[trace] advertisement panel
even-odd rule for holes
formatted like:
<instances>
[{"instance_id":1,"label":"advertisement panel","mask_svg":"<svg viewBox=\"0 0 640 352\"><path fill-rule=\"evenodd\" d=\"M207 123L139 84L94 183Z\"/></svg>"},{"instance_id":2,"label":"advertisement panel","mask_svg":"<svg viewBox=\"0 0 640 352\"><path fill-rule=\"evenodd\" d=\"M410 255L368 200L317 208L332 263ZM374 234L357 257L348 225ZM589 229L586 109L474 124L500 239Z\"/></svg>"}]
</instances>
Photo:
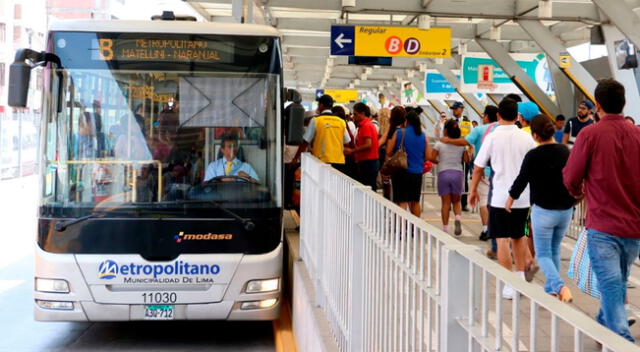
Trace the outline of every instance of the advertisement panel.
<instances>
[{"instance_id":1,"label":"advertisement panel","mask_svg":"<svg viewBox=\"0 0 640 352\"><path fill-rule=\"evenodd\" d=\"M462 57L461 91L465 92L474 93L478 92L504 94L520 92L517 87L513 84L510 78L495 61L486 54L482 53L470 53ZM510 55L516 62L539 87L549 95L553 95L553 85L551 75L544 54L515 53ZM479 75L478 70L481 65L493 65L493 85L479 85Z\"/></svg>"}]
</instances>

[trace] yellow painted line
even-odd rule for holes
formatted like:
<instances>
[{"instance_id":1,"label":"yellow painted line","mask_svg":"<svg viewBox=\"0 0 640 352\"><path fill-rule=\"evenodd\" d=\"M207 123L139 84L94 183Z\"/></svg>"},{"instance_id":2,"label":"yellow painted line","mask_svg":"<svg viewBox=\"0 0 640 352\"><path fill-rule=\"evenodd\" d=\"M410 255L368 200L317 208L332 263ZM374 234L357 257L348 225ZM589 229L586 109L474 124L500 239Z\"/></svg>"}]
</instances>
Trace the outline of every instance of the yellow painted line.
<instances>
[{"instance_id":1,"label":"yellow painted line","mask_svg":"<svg viewBox=\"0 0 640 352\"><path fill-rule=\"evenodd\" d=\"M561 70L574 84L585 96L595 104L595 99L591 93L585 88L569 70L565 68L561 68Z\"/></svg>"},{"instance_id":2,"label":"yellow painted line","mask_svg":"<svg viewBox=\"0 0 640 352\"><path fill-rule=\"evenodd\" d=\"M555 116L548 111L545 107L546 106L542 105L538 98L531 93L518 78L517 76L515 76L511 77L512 80L516 85L525 95L526 96L538 106L543 113L549 117L554 121L555 121Z\"/></svg>"},{"instance_id":3,"label":"yellow painted line","mask_svg":"<svg viewBox=\"0 0 640 352\"><path fill-rule=\"evenodd\" d=\"M465 93L464 93L460 90L456 88L456 91L471 108L476 112L478 116L482 117L483 115L483 114L467 97Z\"/></svg>"},{"instance_id":4,"label":"yellow painted line","mask_svg":"<svg viewBox=\"0 0 640 352\"><path fill-rule=\"evenodd\" d=\"M283 300L281 304L280 320L273 320L274 339L276 352L297 352L297 347L294 335L292 329L290 307L287 301Z\"/></svg>"}]
</instances>

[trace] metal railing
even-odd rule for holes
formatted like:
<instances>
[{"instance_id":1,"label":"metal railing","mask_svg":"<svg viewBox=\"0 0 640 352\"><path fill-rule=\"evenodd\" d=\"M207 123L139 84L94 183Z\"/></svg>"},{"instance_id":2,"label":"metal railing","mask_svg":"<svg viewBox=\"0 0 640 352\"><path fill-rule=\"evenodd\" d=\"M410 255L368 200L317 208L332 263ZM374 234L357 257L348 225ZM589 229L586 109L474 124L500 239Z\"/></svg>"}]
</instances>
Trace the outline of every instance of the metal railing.
<instances>
[{"instance_id":1,"label":"metal railing","mask_svg":"<svg viewBox=\"0 0 640 352\"><path fill-rule=\"evenodd\" d=\"M317 306L322 309L328 321L334 338L341 351L474 351L505 350L558 351L563 350L582 351L587 337L604 344L603 350L632 351L637 347L599 324L592 318L545 293L541 287L528 283L484 256L477 247L466 245L400 208L308 154L304 154L302 160L301 237L301 257L314 284ZM499 295L505 283L517 291L510 303Z\"/></svg>"}]
</instances>

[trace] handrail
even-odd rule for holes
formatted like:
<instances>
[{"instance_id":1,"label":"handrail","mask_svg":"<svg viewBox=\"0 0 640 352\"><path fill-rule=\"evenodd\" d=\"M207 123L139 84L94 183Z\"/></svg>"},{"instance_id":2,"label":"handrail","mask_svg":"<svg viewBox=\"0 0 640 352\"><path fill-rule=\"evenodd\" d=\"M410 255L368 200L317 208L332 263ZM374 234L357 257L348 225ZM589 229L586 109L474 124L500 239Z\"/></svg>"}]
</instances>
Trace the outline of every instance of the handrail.
<instances>
[{"instance_id":1,"label":"handrail","mask_svg":"<svg viewBox=\"0 0 640 352\"><path fill-rule=\"evenodd\" d=\"M502 350L505 344L516 349L528 340L529 350L535 351L541 343L540 335L547 334L541 327L550 326L549 342L552 352L560 349L560 320L572 327L574 350L581 351L586 337L602 342L604 350L635 351L637 347L573 307L549 296L540 286L530 283L485 257L477 247L465 244L408 212L400 209L393 203L305 152L303 156L301 201L300 250L302 259L314 284L316 303L325 314L337 345L341 351L426 351ZM512 301L504 300L500 294L505 283L516 291ZM522 297L530 301L527 318L522 313L528 310L520 304ZM521 322L528 318L530 329L527 334ZM505 314L504 304L511 304L513 314ZM511 317L511 325L503 321L507 316ZM548 315L538 314L540 309L547 311Z\"/></svg>"}]
</instances>

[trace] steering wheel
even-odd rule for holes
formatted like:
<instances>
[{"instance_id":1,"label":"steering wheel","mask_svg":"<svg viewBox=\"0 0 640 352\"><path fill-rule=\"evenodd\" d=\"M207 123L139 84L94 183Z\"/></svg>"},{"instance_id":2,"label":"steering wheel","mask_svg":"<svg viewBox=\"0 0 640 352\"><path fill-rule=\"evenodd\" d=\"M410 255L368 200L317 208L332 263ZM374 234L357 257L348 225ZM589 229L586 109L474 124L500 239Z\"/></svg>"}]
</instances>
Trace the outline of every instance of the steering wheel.
<instances>
[{"instance_id":1,"label":"steering wheel","mask_svg":"<svg viewBox=\"0 0 640 352\"><path fill-rule=\"evenodd\" d=\"M214 177L206 182L207 184L212 183L227 182L224 180L228 179L231 179L236 182L241 181L241 182L250 183L251 181L247 178L235 175L224 175L222 176L218 176Z\"/></svg>"}]
</instances>

